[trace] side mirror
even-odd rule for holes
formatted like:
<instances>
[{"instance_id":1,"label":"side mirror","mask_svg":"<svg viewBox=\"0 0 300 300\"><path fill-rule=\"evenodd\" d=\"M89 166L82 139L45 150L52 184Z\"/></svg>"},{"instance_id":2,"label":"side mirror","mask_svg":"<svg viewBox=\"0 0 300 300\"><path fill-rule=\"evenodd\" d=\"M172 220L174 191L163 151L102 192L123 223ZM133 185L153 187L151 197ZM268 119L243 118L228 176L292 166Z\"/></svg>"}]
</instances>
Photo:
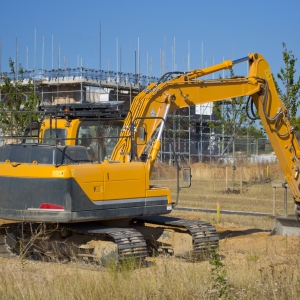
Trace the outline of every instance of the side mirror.
<instances>
[{"instance_id":1,"label":"side mirror","mask_svg":"<svg viewBox=\"0 0 300 300\"><path fill-rule=\"evenodd\" d=\"M187 167L183 168L183 181L186 186L186 187L190 187L191 185L191 180L192 176L191 173L191 169L190 167Z\"/></svg>"},{"instance_id":2,"label":"side mirror","mask_svg":"<svg viewBox=\"0 0 300 300\"><path fill-rule=\"evenodd\" d=\"M141 142L145 142L146 138L146 132L145 128L141 126L140 128L139 126L139 138Z\"/></svg>"}]
</instances>

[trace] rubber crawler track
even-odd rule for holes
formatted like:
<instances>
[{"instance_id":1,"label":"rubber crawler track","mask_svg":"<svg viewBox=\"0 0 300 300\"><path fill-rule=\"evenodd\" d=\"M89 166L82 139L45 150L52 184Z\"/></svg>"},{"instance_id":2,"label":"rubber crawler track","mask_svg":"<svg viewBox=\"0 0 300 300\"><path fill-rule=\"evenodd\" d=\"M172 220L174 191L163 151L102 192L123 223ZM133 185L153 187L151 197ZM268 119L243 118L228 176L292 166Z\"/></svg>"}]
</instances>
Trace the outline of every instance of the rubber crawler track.
<instances>
[{"instance_id":1,"label":"rubber crawler track","mask_svg":"<svg viewBox=\"0 0 300 300\"><path fill-rule=\"evenodd\" d=\"M189 220L162 216L152 216L148 217L144 217L136 218L132 221L144 222L161 225L172 226L178 228L183 228L189 231L193 239L193 244L194 250L193 248L195 254L203 254L204 252L208 252L212 250L217 248L219 243L219 238L218 234L216 230L210 223L202 221Z\"/></svg>"},{"instance_id":2,"label":"rubber crawler track","mask_svg":"<svg viewBox=\"0 0 300 300\"><path fill-rule=\"evenodd\" d=\"M118 246L119 262L129 258L133 258L143 260L147 257L147 246L145 241L142 235L136 230L132 228L108 228L101 226L97 225L81 224L73 224L60 226L60 228L64 228L72 231L78 233L97 236L101 236L110 237Z\"/></svg>"},{"instance_id":3,"label":"rubber crawler track","mask_svg":"<svg viewBox=\"0 0 300 300\"><path fill-rule=\"evenodd\" d=\"M81 223L79 224L60 224L58 230L62 229L66 229L76 233L94 236L102 236L108 238L113 241L118 245L118 260L120 262L129 258L133 258L143 260L147 257L147 245L142 234L133 228L109 228L94 224ZM161 216L151 216L147 217L134 218L133 221L144 222L187 230L191 235L193 239L193 248L194 254L203 254L217 248L219 243L219 236L214 227L209 222L190 220ZM6 243L6 235L1 234L0 237L0 257L15 257L15 254ZM14 224L7 227L18 228L18 224ZM35 225L38 226L38 224L31 223L31 227ZM23 223L23 228L26 228Z\"/></svg>"},{"instance_id":4,"label":"rubber crawler track","mask_svg":"<svg viewBox=\"0 0 300 300\"><path fill-rule=\"evenodd\" d=\"M136 230L132 228L106 228L102 226L81 223L79 224L72 224L60 225L56 230L66 229L76 233L84 234L94 236L103 236L115 242L118 246L118 261L120 262L127 259L135 259L144 260L147 256L147 246L145 241L142 235ZM10 249L9 245L7 243L7 236L2 233L0 236L0 257L17 257L16 253L14 253L14 249ZM12 229L17 229L21 227L25 230L27 230L30 228L35 228L40 225L36 223L17 223L5 226Z\"/></svg>"}]
</instances>

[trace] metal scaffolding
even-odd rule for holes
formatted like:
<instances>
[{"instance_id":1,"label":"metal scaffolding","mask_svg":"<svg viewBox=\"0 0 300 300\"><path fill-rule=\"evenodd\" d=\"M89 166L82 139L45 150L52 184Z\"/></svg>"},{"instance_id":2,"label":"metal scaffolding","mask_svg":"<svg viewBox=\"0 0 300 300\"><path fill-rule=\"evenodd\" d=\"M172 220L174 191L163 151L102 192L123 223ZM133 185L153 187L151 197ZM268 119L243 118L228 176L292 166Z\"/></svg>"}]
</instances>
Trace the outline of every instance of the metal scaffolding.
<instances>
[{"instance_id":1,"label":"metal scaffolding","mask_svg":"<svg viewBox=\"0 0 300 300\"><path fill-rule=\"evenodd\" d=\"M157 82L159 78L130 73L99 70L81 67L73 68L25 71L21 74L10 73L6 74L11 80L20 79L23 85L27 85L30 80L34 82L35 92L40 98L42 104L63 104L106 101L125 101L124 109L128 110L134 97L149 84L153 82ZM207 103L181 109L175 112L168 117L167 125L161 140L160 161L172 164L174 161L173 146L177 157L182 160L186 160L191 163L198 162L210 162L213 160L230 160L231 136L225 136L223 132L217 132L209 126L210 122L218 121L213 113L213 103ZM256 139L255 151L250 151L254 146L255 140L248 137L246 142L247 146L246 152L249 157L254 153L258 153L259 142ZM2 102L5 95L0 95ZM0 78L0 84L3 79L4 78Z\"/></svg>"}]
</instances>

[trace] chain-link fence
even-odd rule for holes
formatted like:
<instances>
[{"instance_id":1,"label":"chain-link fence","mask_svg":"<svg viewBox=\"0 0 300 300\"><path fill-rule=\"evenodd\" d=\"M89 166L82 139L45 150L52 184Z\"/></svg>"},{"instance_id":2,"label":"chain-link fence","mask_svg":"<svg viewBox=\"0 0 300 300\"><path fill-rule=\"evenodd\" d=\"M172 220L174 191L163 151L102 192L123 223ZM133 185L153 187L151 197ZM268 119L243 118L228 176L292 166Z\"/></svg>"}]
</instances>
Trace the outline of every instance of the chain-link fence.
<instances>
[{"instance_id":1,"label":"chain-link fence","mask_svg":"<svg viewBox=\"0 0 300 300\"><path fill-rule=\"evenodd\" d=\"M161 147L160 156L159 158L161 162L173 164L174 158L174 151L180 160L184 159L191 163L202 162L207 162L232 163L233 161L250 162L275 162L277 159L273 151L273 149L268 139L264 138L243 137L235 138L234 140L230 137L218 136L206 136L202 140L197 141L186 139L175 140L173 143L171 141L163 140Z\"/></svg>"}]
</instances>

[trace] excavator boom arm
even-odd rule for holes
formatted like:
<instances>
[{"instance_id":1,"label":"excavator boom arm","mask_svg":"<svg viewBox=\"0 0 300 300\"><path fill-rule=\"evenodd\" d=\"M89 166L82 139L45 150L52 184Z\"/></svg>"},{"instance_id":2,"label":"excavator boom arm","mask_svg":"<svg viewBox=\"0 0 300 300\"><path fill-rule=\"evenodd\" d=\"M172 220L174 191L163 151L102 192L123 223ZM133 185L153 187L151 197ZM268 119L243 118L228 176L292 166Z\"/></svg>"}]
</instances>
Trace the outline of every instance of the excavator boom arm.
<instances>
[{"instance_id":1,"label":"excavator boom arm","mask_svg":"<svg viewBox=\"0 0 300 300\"><path fill-rule=\"evenodd\" d=\"M121 133L119 142L117 143L111 156L111 161L119 161L123 155L131 152L132 144L129 139L130 135L135 141L135 145L137 145L136 156L140 157L146 145L137 141L138 136L136 133L139 127L144 126L147 132L147 136L151 137L161 122L166 120L167 115L177 109L193 105L214 101L223 100L227 94L231 97L235 94L229 91L234 86L240 86L244 94L247 87L240 85L245 82L244 78L231 80L231 86L222 84L226 79L218 81L220 82L205 80L193 80L196 78L203 77L218 71L231 68L235 64L241 62L249 58L244 58L233 62L228 60L220 64L217 64L201 70L197 69L167 81L150 84L147 88L134 98L130 108L130 112L125 119L123 129ZM220 90L209 97L211 92L210 90L207 94L205 87L213 83L215 87L220 85L224 87L224 91ZM237 96L241 95L241 90L236 89ZM215 97L218 92L220 98Z\"/></svg>"},{"instance_id":2,"label":"excavator boom arm","mask_svg":"<svg viewBox=\"0 0 300 300\"><path fill-rule=\"evenodd\" d=\"M152 84L135 98L131 107L131 113L127 116L120 139L113 152L111 160L120 160L122 153L132 153L133 146L136 158L140 158L146 147L146 143L139 139L139 128L143 127L146 133L148 142L155 133L157 134L148 153L147 161L150 171L160 148L160 139L167 116L174 111L178 109L199 104L218 101L225 101L232 98L243 96L251 96L268 137L276 154L287 181L293 193L296 202L300 202L300 185L299 176L300 166L299 162L300 154L300 149L294 133L294 130L289 121L289 115L287 110L277 94L269 66L265 59L260 54L254 53L236 61L225 61L220 64L201 70L195 70L163 82ZM203 76L225 69L231 68L234 64L249 60L249 72L247 77L241 77L225 79L209 80L203 79ZM131 135L133 143L127 137ZM161 125L160 131L156 129Z\"/></svg>"}]
</instances>

